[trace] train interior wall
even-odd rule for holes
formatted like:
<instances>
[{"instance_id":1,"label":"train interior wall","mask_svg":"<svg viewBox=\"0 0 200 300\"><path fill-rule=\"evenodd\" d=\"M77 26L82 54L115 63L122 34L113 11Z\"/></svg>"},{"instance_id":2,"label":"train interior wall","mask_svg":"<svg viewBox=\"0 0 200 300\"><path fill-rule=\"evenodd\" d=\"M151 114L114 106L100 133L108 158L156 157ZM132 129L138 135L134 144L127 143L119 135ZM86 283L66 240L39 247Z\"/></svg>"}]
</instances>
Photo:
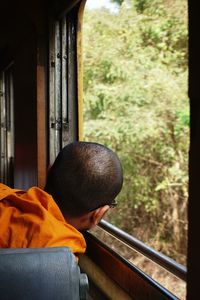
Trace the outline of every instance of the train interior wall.
<instances>
[{"instance_id":1,"label":"train interior wall","mask_svg":"<svg viewBox=\"0 0 200 300\"><path fill-rule=\"evenodd\" d=\"M13 64L14 99L14 179L14 187L25 189L30 186L38 184L38 148L37 141L38 135L37 120L38 116L37 111L38 102L37 95L37 80L38 44L39 39L46 29L46 13L42 1L27 1L16 1L18 2L8 1L1 2L0 19L0 70L3 71L9 64Z\"/></svg>"}]
</instances>

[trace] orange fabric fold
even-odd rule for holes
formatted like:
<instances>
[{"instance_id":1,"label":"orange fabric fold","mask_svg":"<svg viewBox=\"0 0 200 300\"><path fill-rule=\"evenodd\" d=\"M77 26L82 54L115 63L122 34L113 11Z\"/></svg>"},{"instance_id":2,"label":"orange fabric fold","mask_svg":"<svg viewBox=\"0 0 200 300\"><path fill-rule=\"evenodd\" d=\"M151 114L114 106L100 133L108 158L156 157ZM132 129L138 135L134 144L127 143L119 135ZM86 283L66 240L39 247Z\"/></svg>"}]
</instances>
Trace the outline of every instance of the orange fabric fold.
<instances>
[{"instance_id":1,"label":"orange fabric fold","mask_svg":"<svg viewBox=\"0 0 200 300\"><path fill-rule=\"evenodd\" d=\"M66 222L59 208L53 199L49 194L37 187L33 187L26 191L12 189L5 185L0 183L0 248L36 248L66 246L70 248L73 253L84 253L86 248L85 240L82 234L72 226Z\"/></svg>"}]
</instances>

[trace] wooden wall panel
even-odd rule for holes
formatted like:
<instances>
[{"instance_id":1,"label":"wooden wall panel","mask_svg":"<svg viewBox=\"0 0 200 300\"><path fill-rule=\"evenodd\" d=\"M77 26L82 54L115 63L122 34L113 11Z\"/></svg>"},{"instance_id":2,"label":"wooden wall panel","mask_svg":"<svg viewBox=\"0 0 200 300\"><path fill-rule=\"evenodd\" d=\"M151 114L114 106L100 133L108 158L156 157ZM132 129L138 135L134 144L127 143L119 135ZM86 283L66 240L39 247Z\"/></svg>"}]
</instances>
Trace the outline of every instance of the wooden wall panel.
<instances>
[{"instance_id":1,"label":"wooden wall panel","mask_svg":"<svg viewBox=\"0 0 200 300\"><path fill-rule=\"evenodd\" d=\"M15 149L14 172L14 183L15 187L24 189L37 184L37 115L36 72L37 51L36 44L36 35L34 30L20 46L19 50L14 57L14 101L15 135Z\"/></svg>"}]
</instances>

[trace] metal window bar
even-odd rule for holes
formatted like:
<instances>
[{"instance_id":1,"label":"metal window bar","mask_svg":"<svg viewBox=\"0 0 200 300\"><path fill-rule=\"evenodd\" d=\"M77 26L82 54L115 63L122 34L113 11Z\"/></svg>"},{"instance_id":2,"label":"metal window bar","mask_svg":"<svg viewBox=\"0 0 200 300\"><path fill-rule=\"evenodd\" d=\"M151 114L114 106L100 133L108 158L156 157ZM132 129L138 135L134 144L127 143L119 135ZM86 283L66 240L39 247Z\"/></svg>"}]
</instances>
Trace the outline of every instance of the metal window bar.
<instances>
[{"instance_id":1,"label":"metal window bar","mask_svg":"<svg viewBox=\"0 0 200 300\"><path fill-rule=\"evenodd\" d=\"M1 182L5 182L5 168L6 168L5 164L6 160L5 161L6 151L6 137L5 133L6 129L6 123L5 116L6 118L5 107L5 76L4 72L1 72L1 78L0 83L1 81L0 92L0 97L1 95L0 104L0 122L1 126L0 137L0 156L1 154L0 161L0 178Z\"/></svg>"},{"instance_id":2,"label":"metal window bar","mask_svg":"<svg viewBox=\"0 0 200 300\"><path fill-rule=\"evenodd\" d=\"M115 226L104 220L103 220L99 223L99 227L100 227L111 234L112 235L129 246L133 249L147 257L167 270L179 278L185 281L186 281L187 272L186 267L178 263L172 259L163 254L148 246L139 240L132 236Z\"/></svg>"},{"instance_id":3,"label":"metal window bar","mask_svg":"<svg viewBox=\"0 0 200 300\"><path fill-rule=\"evenodd\" d=\"M68 93L67 74L68 70L67 69L68 56L67 37L67 29L66 18L65 16L62 20L62 57L61 61L62 65L62 147L64 147L67 143L69 139L69 135L68 116L68 99L67 95Z\"/></svg>"},{"instance_id":4,"label":"metal window bar","mask_svg":"<svg viewBox=\"0 0 200 300\"><path fill-rule=\"evenodd\" d=\"M66 47L67 49L66 40L66 22L64 18L62 21L58 21L52 22L50 33L50 38L49 73L49 112L49 146L50 151L49 156L50 164L52 164L55 158L63 146L63 135L64 137L63 128L63 120L67 120L67 88L66 71L67 73L66 64ZM63 55L65 55L65 59L63 59Z\"/></svg>"},{"instance_id":5,"label":"metal window bar","mask_svg":"<svg viewBox=\"0 0 200 300\"><path fill-rule=\"evenodd\" d=\"M55 137L55 126L56 122L55 117L55 23L51 22L50 32L49 49L49 159L50 165L52 164L56 156L55 147L55 142L56 144Z\"/></svg>"},{"instance_id":6,"label":"metal window bar","mask_svg":"<svg viewBox=\"0 0 200 300\"><path fill-rule=\"evenodd\" d=\"M61 148L61 129L62 119L61 110L62 112L61 105L61 91L62 93L61 79L61 37L60 22L56 20L55 25L55 82L54 80L55 86L55 96L54 101L55 101L54 105L55 111L55 122L54 126L55 138L55 145L54 143L55 149L56 156L59 152Z\"/></svg>"},{"instance_id":7,"label":"metal window bar","mask_svg":"<svg viewBox=\"0 0 200 300\"><path fill-rule=\"evenodd\" d=\"M11 186L13 186L14 182L13 181L13 173L14 153L14 97L13 76L13 70L11 65L5 72L5 85L6 115L6 161L6 168L7 166L6 173L6 183L10 185Z\"/></svg>"},{"instance_id":8,"label":"metal window bar","mask_svg":"<svg viewBox=\"0 0 200 300\"><path fill-rule=\"evenodd\" d=\"M5 183L13 187L13 170L14 148L14 101L13 82L12 65L4 70L1 74L0 83L0 110L1 108L0 117L0 122L1 126L0 135L0 151L1 155L0 164L0 180Z\"/></svg>"},{"instance_id":9,"label":"metal window bar","mask_svg":"<svg viewBox=\"0 0 200 300\"><path fill-rule=\"evenodd\" d=\"M76 30L77 32L76 25L76 17L75 12L71 12L67 17L67 25L68 47L68 111L69 133L69 143L78 139L78 134L77 117L78 113L77 104L77 63L76 42L76 35L77 37Z\"/></svg>"},{"instance_id":10,"label":"metal window bar","mask_svg":"<svg viewBox=\"0 0 200 300\"><path fill-rule=\"evenodd\" d=\"M70 142L77 140L78 135L77 128L77 95L76 52L76 27L74 19L70 16L65 16L59 21L51 22L50 34L49 67L49 143L50 149L49 156L50 164L52 164L60 149Z\"/></svg>"}]
</instances>

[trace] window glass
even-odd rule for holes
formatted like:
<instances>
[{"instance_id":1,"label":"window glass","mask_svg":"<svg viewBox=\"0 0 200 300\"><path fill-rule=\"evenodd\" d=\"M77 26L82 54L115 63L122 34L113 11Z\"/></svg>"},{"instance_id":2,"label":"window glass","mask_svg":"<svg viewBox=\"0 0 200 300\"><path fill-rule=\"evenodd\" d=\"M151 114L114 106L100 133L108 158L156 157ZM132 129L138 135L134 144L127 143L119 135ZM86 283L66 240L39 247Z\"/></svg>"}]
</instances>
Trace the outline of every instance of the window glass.
<instances>
[{"instance_id":1,"label":"window glass","mask_svg":"<svg viewBox=\"0 0 200 300\"><path fill-rule=\"evenodd\" d=\"M106 218L111 222L137 238L181 263L186 265L187 225L187 203L189 128L189 109L187 91L188 62L187 35L187 0L168 1L164 0L101 1L101 7L99 1L92 1L88 0L85 7L83 40L84 52L84 139L105 144L117 152L122 162L125 177L122 191L118 197L118 207L110 211Z\"/></svg>"}]
</instances>

